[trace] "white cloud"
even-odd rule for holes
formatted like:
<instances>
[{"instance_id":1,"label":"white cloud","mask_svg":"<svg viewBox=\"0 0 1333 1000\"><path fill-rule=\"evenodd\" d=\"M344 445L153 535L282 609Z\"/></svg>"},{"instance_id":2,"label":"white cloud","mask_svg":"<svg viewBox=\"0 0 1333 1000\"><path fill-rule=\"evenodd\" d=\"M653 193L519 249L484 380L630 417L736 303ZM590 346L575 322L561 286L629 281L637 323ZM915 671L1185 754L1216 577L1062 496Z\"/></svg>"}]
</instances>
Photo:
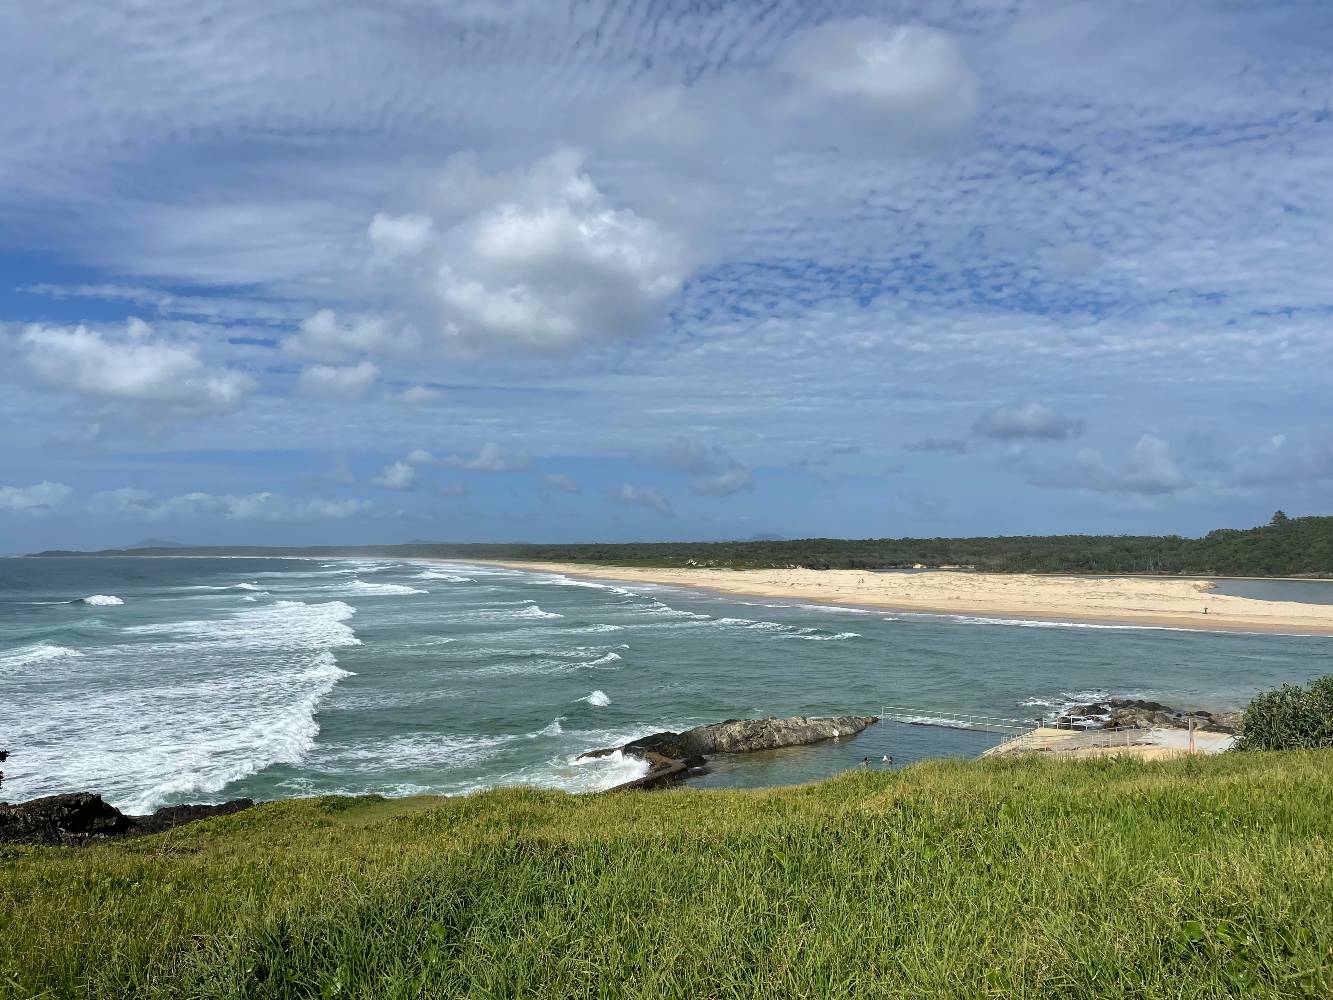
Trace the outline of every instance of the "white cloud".
<instances>
[{"instance_id":1,"label":"white cloud","mask_svg":"<svg viewBox=\"0 0 1333 1000\"><path fill-rule=\"evenodd\" d=\"M456 468L485 472L500 473L522 471L529 469L532 464L531 456L522 451L507 452L494 442L487 442L481 446L478 455L472 458L452 457L442 460L441 464Z\"/></svg>"},{"instance_id":2,"label":"white cloud","mask_svg":"<svg viewBox=\"0 0 1333 1000\"><path fill-rule=\"evenodd\" d=\"M648 218L611 204L584 170L582 154L564 148L535 162L529 169L494 175L484 174L470 155L455 156L434 183L433 216L376 214L370 226L371 265L378 283L396 290L400 309L395 321L400 328L419 328L441 345L467 352L514 348L556 352L593 339L628 336L646 329L681 286L691 270L683 241Z\"/></svg>"},{"instance_id":3,"label":"white cloud","mask_svg":"<svg viewBox=\"0 0 1333 1000\"><path fill-rule=\"evenodd\" d=\"M1080 450L1076 457L1077 466L1073 469L1039 472L1028 480L1036 485L1089 490L1097 492L1154 496L1172 493L1194 485L1181 469L1168 442L1151 434L1144 434L1128 451L1123 461L1116 463L1109 461L1101 450L1087 448Z\"/></svg>"},{"instance_id":4,"label":"white cloud","mask_svg":"<svg viewBox=\"0 0 1333 1000\"><path fill-rule=\"evenodd\" d=\"M408 352L416 347L416 337L409 331L394 330L383 318L372 316L360 316L348 322L340 322L336 313L330 309L322 309L300 322L299 333L283 341L283 348L294 355L328 361L337 361L350 354L387 352Z\"/></svg>"},{"instance_id":5,"label":"white cloud","mask_svg":"<svg viewBox=\"0 0 1333 1000\"><path fill-rule=\"evenodd\" d=\"M1083 422L1067 417L1051 407L1036 401L1028 401L999 406L985 414L974 423L974 429L977 434L998 440L1015 441L1023 439L1050 440L1065 440L1080 435L1083 429Z\"/></svg>"},{"instance_id":6,"label":"white cloud","mask_svg":"<svg viewBox=\"0 0 1333 1000\"><path fill-rule=\"evenodd\" d=\"M718 445L706 445L680 436L672 443L667 460L674 468L692 475L691 490L698 495L720 497L754 489L755 484L750 468L739 461Z\"/></svg>"},{"instance_id":7,"label":"white cloud","mask_svg":"<svg viewBox=\"0 0 1333 1000\"><path fill-rule=\"evenodd\" d=\"M869 17L830 20L794 37L781 63L800 85L795 99L804 110L830 118L854 119L856 125L885 132L897 138L928 139L951 135L971 123L978 109L977 84L956 41L947 33L921 25L894 25Z\"/></svg>"},{"instance_id":8,"label":"white cloud","mask_svg":"<svg viewBox=\"0 0 1333 1000\"><path fill-rule=\"evenodd\" d=\"M182 411L213 412L234 408L255 383L248 375L232 370L205 365L197 345L154 339L151 326L131 318L121 332L102 332L83 326L57 327L34 324L26 327L18 339L24 362L41 380L60 389L102 398L160 404Z\"/></svg>"},{"instance_id":9,"label":"white cloud","mask_svg":"<svg viewBox=\"0 0 1333 1000\"><path fill-rule=\"evenodd\" d=\"M641 506L649 508L663 517L670 518L676 516L672 504L657 491L651 488L625 484L607 491L607 498L613 503L626 506Z\"/></svg>"},{"instance_id":10,"label":"white cloud","mask_svg":"<svg viewBox=\"0 0 1333 1000\"><path fill-rule=\"evenodd\" d=\"M299 380L301 390L310 395L330 398L353 399L362 397L379 377L380 371L377 365L368 361L363 361L353 366L345 367L322 365L306 366L301 372Z\"/></svg>"},{"instance_id":11,"label":"white cloud","mask_svg":"<svg viewBox=\"0 0 1333 1000\"><path fill-rule=\"evenodd\" d=\"M160 499L148 491L131 487L92 494L87 505L90 512L112 519L156 521L216 517L231 520L283 521L338 520L373 511L374 506L370 501L348 499L300 498L265 492L242 495L218 495L196 492Z\"/></svg>"},{"instance_id":12,"label":"white cloud","mask_svg":"<svg viewBox=\"0 0 1333 1000\"><path fill-rule=\"evenodd\" d=\"M50 512L68 498L73 491L69 486L59 483L45 481L25 487L5 486L0 487L0 511L39 515Z\"/></svg>"},{"instance_id":13,"label":"white cloud","mask_svg":"<svg viewBox=\"0 0 1333 1000\"><path fill-rule=\"evenodd\" d=\"M432 453L426 450L418 448L409 453L405 459L406 462L416 465L431 465L440 464L440 460L435 457Z\"/></svg>"},{"instance_id":14,"label":"white cloud","mask_svg":"<svg viewBox=\"0 0 1333 1000\"><path fill-rule=\"evenodd\" d=\"M415 486L417 471L413 464L409 464L411 457L406 461L397 461L386 466L380 475L371 479L371 484L383 488L397 490L410 490Z\"/></svg>"},{"instance_id":15,"label":"white cloud","mask_svg":"<svg viewBox=\"0 0 1333 1000\"><path fill-rule=\"evenodd\" d=\"M580 485L569 475L561 473L544 475L542 482L545 487L549 489L574 494L582 493Z\"/></svg>"},{"instance_id":16,"label":"white cloud","mask_svg":"<svg viewBox=\"0 0 1333 1000\"><path fill-rule=\"evenodd\" d=\"M378 212L373 218L368 228L368 234L373 250L372 267L391 265L395 260L420 254L426 247L434 226L433 220L428 216L413 214L394 216Z\"/></svg>"},{"instance_id":17,"label":"white cloud","mask_svg":"<svg viewBox=\"0 0 1333 1000\"><path fill-rule=\"evenodd\" d=\"M399 398L406 402L413 403L425 402L440 397L439 391L426 385L414 385L405 389L399 394Z\"/></svg>"}]
</instances>

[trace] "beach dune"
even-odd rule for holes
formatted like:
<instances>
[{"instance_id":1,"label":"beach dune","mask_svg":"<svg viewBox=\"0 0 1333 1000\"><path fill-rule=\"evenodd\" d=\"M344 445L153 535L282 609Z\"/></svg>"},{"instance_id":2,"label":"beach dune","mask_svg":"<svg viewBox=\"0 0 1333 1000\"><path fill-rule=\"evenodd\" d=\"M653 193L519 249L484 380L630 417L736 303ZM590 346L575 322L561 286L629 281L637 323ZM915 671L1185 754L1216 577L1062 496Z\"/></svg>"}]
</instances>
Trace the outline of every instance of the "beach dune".
<instances>
[{"instance_id":1,"label":"beach dune","mask_svg":"<svg viewBox=\"0 0 1333 1000\"><path fill-rule=\"evenodd\" d=\"M1216 595L1209 580L1126 577L1104 578L949 572L879 573L858 570L655 568L536 562L501 562L495 564L567 575L578 578L699 588L719 593L918 612L1234 631L1333 634L1333 606Z\"/></svg>"}]
</instances>

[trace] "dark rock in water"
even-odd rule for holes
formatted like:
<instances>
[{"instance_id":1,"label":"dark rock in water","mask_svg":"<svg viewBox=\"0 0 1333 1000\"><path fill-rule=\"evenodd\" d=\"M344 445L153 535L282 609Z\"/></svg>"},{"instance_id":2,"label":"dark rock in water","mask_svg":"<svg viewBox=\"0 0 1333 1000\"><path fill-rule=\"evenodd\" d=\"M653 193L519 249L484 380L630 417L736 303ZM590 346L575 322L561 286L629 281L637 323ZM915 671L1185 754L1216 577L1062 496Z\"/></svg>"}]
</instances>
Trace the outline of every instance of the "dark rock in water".
<instances>
[{"instance_id":1,"label":"dark rock in water","mask_svg":"<svg viewBox=\"0 0 1333 1000\"><path fill-rule=\"evenodd\" d=\"M243 798L214 805L195 805L191 804L163 807L148 816L132 817L134 824L133 832L137 834L148 834L160 832L189 823L208 818L235 813L252 807L255 803L251 799Z\"/></svg>"},{"instance_id":2,"label":"dark rock in water","mask_svg":"<svg viewBox=\"0 0 1333 1000\"><path fill-rule=\"evenodd\" d=\"M0 843L14 843L52 845L79 845L104 838L158 833L181 825L214 816L230 814L253 806L253 800L240 799L217 805L185 805L165 807L148 816L129 816L103 800L100 795L88 793L66 793L13 804L0 803Z\"/></svg>"},{"instance_id":3,"label":"dark rock in water","mask_svg":"<svg viewBox=\"0 0 1333 1000\"><path fill-rule=\"evenodd\" d=\"M1136 699L1108 699L1107 701L1071 707L1057 720L1060 726L1077 729L1157 728L1187 728L1192 717L1198 730L1233 733L1239 723L1240 713L1212 713L1204 711L1181 711L1155 701Z\"/></svg>"},{"instance_id":4,"label":"dark rock in water","mask_svg":"<svg viewBox=\"0 0 1333 1000\"><path fill-rule=\"evenodd\" d=\"M122 835L132 827L132 820L97 795L88 793L69 793L50 796L0 807L0 842L59 845L83 843L93 838Z\"/></svg>"},{"instance_id":5,"label":"dark rock in water","mask_svg":"<svg viewBox=\"0 0 1333 1000\"><path fill-rule=\"evenodd\" d=\"M739 753L811 744L856 734L878 721L876 717L845 716L834 718L795 717L786 719L730 720L720 723L698 727L681 734L681 742L687 751L698 754Z\"/></svg>"},{"instance_id":6,"label":"dark rock in water","mask_svg":"<svg viewBox=\"0 0 1333 1000\"><path fill-rule=\"evenodd\" d=\"M785 719L732 720L693 728L683 733L663 732L649 735L617 747L592 750L580 754L578 759L605 757L617 752L649 761L651 769L647 775L618 786L612 790L651 788L681 780L690 773L706 768L708 754L739 753L811 744L858 733L879 720L875 717L844 716L835 718L796 717Z\"/></svg>"}]
</instances>

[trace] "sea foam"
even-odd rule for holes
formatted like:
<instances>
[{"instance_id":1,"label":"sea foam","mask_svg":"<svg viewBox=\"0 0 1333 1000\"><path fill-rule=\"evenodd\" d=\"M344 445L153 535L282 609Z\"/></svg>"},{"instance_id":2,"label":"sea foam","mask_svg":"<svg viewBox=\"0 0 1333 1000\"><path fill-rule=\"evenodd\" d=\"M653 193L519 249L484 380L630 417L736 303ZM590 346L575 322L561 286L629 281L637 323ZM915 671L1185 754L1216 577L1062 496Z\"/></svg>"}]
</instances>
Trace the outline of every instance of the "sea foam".
<instances>
[{"instance_id":1,"label":"sea foam","mask_svg":"<svg viewBox=\"0 0 1333 1000\"><path fill-rule=\"evenodd\" d=\"M112 595L105 595L97 594L85 597L73 603L82 603L86 605L97 606L116 606L123 605L124 601L119 597Z\"/></svg>"}]
</instances>

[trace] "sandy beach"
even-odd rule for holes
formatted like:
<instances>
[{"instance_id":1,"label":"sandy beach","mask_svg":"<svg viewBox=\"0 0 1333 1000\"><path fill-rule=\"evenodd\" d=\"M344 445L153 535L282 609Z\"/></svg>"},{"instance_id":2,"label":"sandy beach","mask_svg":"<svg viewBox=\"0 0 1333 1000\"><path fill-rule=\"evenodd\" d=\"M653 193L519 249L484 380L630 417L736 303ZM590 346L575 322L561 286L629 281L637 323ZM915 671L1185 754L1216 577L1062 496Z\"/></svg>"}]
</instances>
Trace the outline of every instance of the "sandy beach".
<instances>
[{"instance_id":1,"label":"sandy beach","mask_svg":"<svg viewBox=\"0 0 1333 1000\"><path fill-rule=\"evenodd\" d=\"M649 568L537 562L496 562L510 567L564 574L576 578L690 587L726 594L907 611L1214 630L1333 635L1333 607L1217 595L1206 580L1141 577L1099 578L946 572L880 573L852 570L762 569L751 570Z\"/></svg>"}]
</instances>

